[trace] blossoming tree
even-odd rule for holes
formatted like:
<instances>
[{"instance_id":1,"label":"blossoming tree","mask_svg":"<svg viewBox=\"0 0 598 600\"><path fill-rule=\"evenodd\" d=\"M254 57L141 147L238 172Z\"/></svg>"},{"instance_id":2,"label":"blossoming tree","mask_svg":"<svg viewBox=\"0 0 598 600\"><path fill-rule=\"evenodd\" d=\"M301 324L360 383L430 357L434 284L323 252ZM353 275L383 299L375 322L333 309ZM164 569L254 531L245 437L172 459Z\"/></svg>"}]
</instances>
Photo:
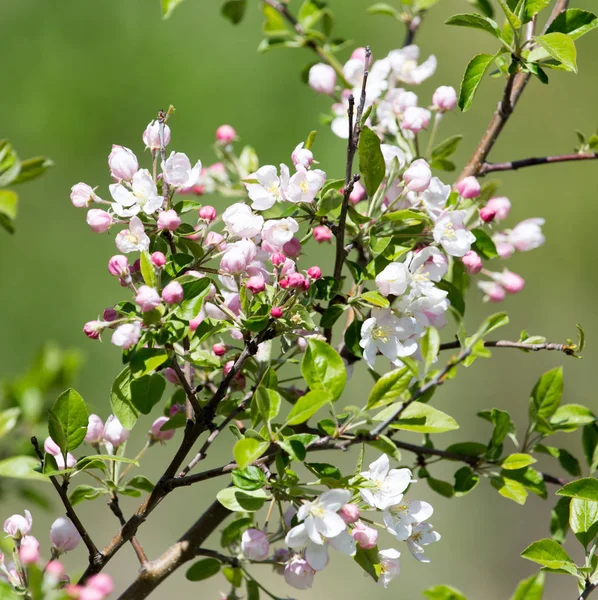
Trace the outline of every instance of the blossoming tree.
<instances>
[{"instance_id":1,"label":"blossoming tree","mask_svg":"<svg viewBox=\"0 0 598 600\"><path fill-rule=\"evenodd\" d=\"M542 567L538 574L518 584L513 599L541 599L546 572L572 576L571 598L587 598L598 585L596 554L598 523L598 425L590 408L562 401L563 379L560 367L541 375L531 394L528 419L519 435L509 413L497 407L477 415L488 424L481 442L464 433L461 443L440 447L435 434L458 429L457 421L444 411L439 387L498 348L516 352L553 351L575 358L583 349L584 335L558 343L523 332L519 340L498 339L496 332L509 321L505 313L492 314L473 332L462 324L468 287L480 288L485 302L496 303L524 289L524 279L503 265L514 252L529 252L544 243L541 217L509 224L510 200L497 194L496 182L482 183L486 174L557 162L595 159L598 137L582 138L575 154L491 163L488 155L532 76L547 84L547 69L576 71L575 40L598 25L597 17L562 0L498 0L497 15L488 0L471 1L478 13L454 15L447 24L481 29L491 36L496 53L476 55L467 66L459 94L447 85L438 87L430 100L413 91L436 72L436 57L421 58L414 40L425 13L439 0L413 0L372 6L370 12L393 16L408 28L404 46L378 58L369 47L355 49L344 64L338 60L345 46L331 35L333 12L320 0L297 2L262 1L266 34L261 51L281 46L309 49L317 59L305 72L310 88L331 98L330 129L346 142L346 173L335 179L316 160L315 131L298 143L281 165L262 165L250 146L239 148L236 131L228 124L217 128L215 149L220 161L207 167L170 148L172 107L157 114L140 137L147 152L145 165L129 147L114 145L108 159L112 183L105 188L78 182L70 191L73 206L86 209L91 231L113 234L118 253L108 259L108 272L122 287L122 300L82 328L89 339L109 338L123 353L123 370L115 377L108 404L92 415L76 390L66 389L50 407L44 444L33 438L31 452L0 461L2 476L51 481L63 508L50 530L50 550L40 549L29 508L6 519L4 530L14 543L13 557L2 558L2 597L102 600L115 592L105 568L126 544L131 544L141 564L128 587L113 596L124 600L145 598L183 565L191 582L221 574L232 588L228 598L273 596L262 584L259 564L271 565L294 590L317 586L317 575L331 561L353 560L377 584L387 587L407 560L429 561L425 547L442 539L431 523L435 509L417 496L423 484L445 497L464 496L485 481L508 499L523 505L529 492L551 499L557 494L549 538L531 542L521 555ZM159 557L147 557L141 541L157 504L216 477L223 485L202 516ZM442 120L458 106L466 112L487 72L505 81L504 92L485 133L458 178L451 159L462 137L439 138ZM78 516L76 504L103 497L116 518L113 539L101 549ZM201 472L197 468L220 435L233 441L228 463ZM582 432L586 466L550 441L555 432ZM126 442L140 415L156 416L143 449L133 459ZM147 452L170 452L171 460L157 483L138 473ZM373 380L368 398L352 398L346 385L360 360ZM87 569L71 581L59 558L70 551L87 552ZM306 261L303 248L316 245L331 252L331 271ZM585 549L585 562L577 564L561 545L570 529ZM242 20L248 1L227 0L221 12L236 25ZM344 472L335 463L335 451L354 448L356 468ZM465 596L448 585L426 590L427 598L463 600ZM550 455L567 476L535 469L538 454ZM432 464L442 460L454 465L454 481L435 479ZM134 514L125 516L118 503L121 496L145 496ZM18 426L20 412L1 413L2 434ZM228 199L222 214L201 199L208 192ZM404 430L423 434L421 446L402 440ZM161 0L166 17L181 0Z\"/></svg>"}]
</instances>

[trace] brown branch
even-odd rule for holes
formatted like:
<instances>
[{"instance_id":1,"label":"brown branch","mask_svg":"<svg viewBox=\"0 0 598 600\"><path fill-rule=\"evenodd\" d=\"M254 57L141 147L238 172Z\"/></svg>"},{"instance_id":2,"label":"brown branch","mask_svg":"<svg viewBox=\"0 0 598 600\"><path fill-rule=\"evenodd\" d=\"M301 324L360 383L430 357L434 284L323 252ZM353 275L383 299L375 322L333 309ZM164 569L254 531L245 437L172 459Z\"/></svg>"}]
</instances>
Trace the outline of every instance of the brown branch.
<instances>
[{"instance_id":1,"label":"brown branch","mask_svg":"<svg viewBox=\"0 0 598 600\"><path fill-rule=\"evenodd\" d=\"M598 588L598 582L592 583L588 581L585 588L580 595L579 594L578 600L586 600L594 590Z\"/></svg>"},{"instance_id":2,"label":"brown branch","mask_svg":"<svg viewBox=\"0 0 598 600\"><path fill-rule=\"evenodd\" d=\"M406 33L403 44L403 48L410 45L414 43L415 37L422 23L425 11L421 11L405 22L406 28Z\"/></svg>"},{"instance_id":3,"label":"brown branch","mask_svg":"<svg viewBox=\"0 0 598 600\"><path fill-rule=\"evenodd\" d=\"M96 565L100 564L102 556L98 549L95 545L85 527L76 514L68 497L68 489L69 481L66 477L61 485L55 476L49 475L50 480L58 494L65 509L67 515L77 530L89 553L89 565ZM44 455L39 445L37 438L33 435L31 442L38 457L39 457L42 471L44 466Z\"/></svg>"},{"instance_id":4,"label":"brown branch","mask_svg":"<svg viewBox=\"0 0 598 600\"><path fill-rule=\"evenodd\" d=\"M588 160L598 159L598 153L576 153L543 157L534 157L507 162L495 163L484 162L477 173L480 177L492 172L515 170L526 167L546 164Z\"/></svg>"},{"instance_id":5,"label":"brown branch","mask_svg":"<svg viewBox=\"0 0 598 600\"><path fill-rule=\"evenodd\" d=\"M574 355L576 349L571 346L565 344L549 343L531 344L523 342L516 342L504 340L498 340L496 341L487 341L484 343L484 347L493 348L512 348L536 352L544 350L549 351L557 351L562 352L568 355ZM460 348L460 342L457 340L441 344L440 343L439 349L440 351Z\"/></svg>"},{"instance_id":6,"label":"brown branch","mask_svg":"<svg viewBox=\"0 0 598 600\"><path fill-rule=\"evenodd\" d=\"M126 524L126 520L120 506L117 493L112 492L110 501L108 502L108 506L119 521L122 527ZM136 554L140 564L141 565L145 564L148 560L146 555L141 545L135 536L131 538L130 542Z\"/></svg>"},{"instance_id":7,"label":"brown branch","mask_svg":"<svg viewBox=\"0 0 598 600\"><path fill-rule=\"evenodd\" d=\"M196 394L189 383L183 371L180 367L173 349L172 346L167 346L167 349L172 350L173 354L171 364L176 373L179 380L185 392L186 397L193 410L196 420L200 418L202 411L197 398ZM189 419L191 415L187 414L187 418Z\"/></svg>"}]
</instances>

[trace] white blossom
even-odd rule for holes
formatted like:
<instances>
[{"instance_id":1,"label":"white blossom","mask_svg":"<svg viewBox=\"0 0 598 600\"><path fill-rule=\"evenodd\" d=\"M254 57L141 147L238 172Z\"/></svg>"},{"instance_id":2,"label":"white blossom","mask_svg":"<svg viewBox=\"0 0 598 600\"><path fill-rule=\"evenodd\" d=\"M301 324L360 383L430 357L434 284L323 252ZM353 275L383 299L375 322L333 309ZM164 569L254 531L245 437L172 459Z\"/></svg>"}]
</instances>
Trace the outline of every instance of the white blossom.
<instances>
[{"instance_id":1,"label":"white blossom","mask_svg":"<svg viewBox=\"0 0 598 600\"><path fill-rule=\"evenodd\" d=\"M281 201L285 199L285 190L288 185L289 179L289 170L286 165L280 164L280 178L274 165L265 165L247 177L248 182L244 182L249 197L252 201L252 208L255 210L266 210L272 207L277 201Z\"/></svg>"},{"instance_id":2,"label":"white blossom","mask_svg":"<svg viewBox=\"0 0 598 600\"><path fill-rule=\"evenodd\" d=\"M414 557L421 562L429 563L430 559L424 555L424 550L423 546L439 541L441 538L440 534L434 530L432 525L426 522L422 522L413 528L413 530L407 541L409 549Z\"/></svg>"},{"instance_id":3,"label":"white blossom","mask_svg":"<svg viewBox=\"0 0 598 600\"><path fill-rule=\"evenodd\" d=\"M407 289L409 278L409 272L405 264L401 263L391 262L376 276L375 281L379 291L384 296L393 295L398 296L402 295Z\"/></svg>"},{"instance_id":4,"label":"white blossom","mask_svg":"<svg viewBox=\"0 0 598 600\"><path fill-rule=\"evenodd\" d=\"M163 198L158 194L156 185L151 175L147 169L141 169L132 176L131 191L121 183L113 184L109 186L110 192L115 202L112 206L114 213L121 217L127 217L134 216L141 211L149 215L153 214L157 210L162 207L163 202Z\"/></svg>"},{"instance_id":5,"label":"white blossom","mask_svg":"<svg viewBox=\"0 0 598 600\"><path fill-rule=\"evenodd\" d=\"M361 476L372 484L368 487L363 487L360 491L363 500L372 507L384 510L401 502L403 498L403 494L411 482L412 476L411 472L408 468L396 469L390 469L389 457L383 453L378 459L369 465L369 470L361 473Z\"/></svg>"},{"instance_id":6,"label":"white blossom","mask_svg":"<svg viewBox=\"0 0 598 600\"><path fill-rule=\"evenodd\" d=\"M130 221L129 228L121 231L117 235L115 239L115 243L119 251L126 254L137 251L146 251L149 249L150 241L149 237L145 233L144 226L142 222L137 216L133 216Z\"/></svg>"},{"instance_id":7,"label":"white blossom","mask_svg":"<svg viewBox=\"0 0 598 600\"><path fill-rule=\"evenodd\" d=\"M401 169L405 166L406 162L406 158L404 153L399 147L388 144L381 144L380 148L385 162L386 173L388 174L390 172L394 158L396 158L398 162Z\"/></svg>"},{"instance_id":8,"label":"white blossom","mask_svg":"<svg viewBox=\"0 0 598 600\"><path fill-rule=\"evenodd\" d=\"M286 196L289 201L296 203L304 202L308 203L312 203L317 194L323 186L326 180L326 173L320 169L308 170L299 164L296 166L297 172L290 178L288 187L286 191Z\"/></svg>"},{"instance_id":9,"label":"white blossom","mask_svg":"<svg viewBox=\"0 0 598 600\"><path fill-rule=\"evenodd\" d=\"M409 252L405 260L409 275L409 283L413 292L419 295L425 295L443 298L447 295L447 292L438 289L433 282L439 282L446 274L448 270L448 262L446 257L435 247L428 246L417 252Z\"/></svg>"},{"instance_id":10,"label":"white blossom","mask_svg":"<svg viewBox=\"0 0 598 600\"><path fill-rule=\"evenodd\" d=\"M250 238L259 234L263 226L264 220L261 216L253 214L252 210L247 204L241 203L237 203L228 207L222 215L226 228L230 235L243 238Z\"/></svg>"},{"instance_id":11,"label":"white blossom","mask_svg":"<svg viewBox=\"0 0 598 600\"><path fill-rule=\"evenodd\" d=\"M400 574L400 561L399 563L400 552L395 549L387 549L385 550L379 551L378 556L380 562L381 570L378 580L378 584L386 588L387 588L389 583Z\"/></svg>"},{"instance_id":12,"label":"white blossom","mask_svg":"<svg viewBox=\"0 0 598 600\"><path fill-rule=\"evenodd\" d=\"M266 221L262 229L262 240L266 241L275 248L280 249L293 238L294 234L298 231L299 225L293 217L282 218L282 219Z\"/></svg>"},{"instance_id":13,"label":"white blossom","mask_svg":"<svg viewBox=\"0 0 598 600\"><path fill-rule=\"evenodd\" d=\"M420 200L429 216L434 220L438 219L445 207L447 201L450 195L451 189L450 185L445 185L436 177L432 177L428 188L416 197Z\"/></svg>"},{"instance_id":14,"label":"white blossom","mask_svg":"<svg viewBox=\"0 0 598 600\"><path fill-rule=\"evenodd\" d=\"M405 541L411 536L414 526L425 521L431 517L433 513L433 507L427 502L418 500L410 501L403 499L400 503L392 506L383 511L383 519L388 532L400 541Z\"/></svg>"},{"instance_id":15,"label":"white blossom","mask_svg":"<svg viewBox=\"0 0 598 600\"><path fill-rule=\"evenodd\" d=\"M201 174L202 167L202 163L198 160L196 164L192 167L189 159L186 154L178 152L172 152L168 159L161 164L164 180L170 185L179 189L185 189L190 188L197 184Z\"/></svg>"},{"instance_id":16,"label":"white blossom","mask_svg":"<svg viewBox=\"0 0 598 600\"><path fill-rule=\"evenodd\" d=\"M476 241L474 234L467 230L464 224L467 213L462 209L457 211L447 212L440 216L436 222L433 232L433 236L435 241L440 244L449 255L457 257L462 257L470 250L471 244Z\"/></svg>"},{"instance_id":17,"label":"white blossom","mask_svg":"<svg viewBox=\"0 0 598 600\"><path fill-rule=\"evenodd\" d=\"M419 47L415 45L410 45L400 49L394 50L389 53L388 57L393 75L400 81L412 85L418 85L433 75L436 69L437 63L435 56L431 55L426 61L418 65L419 53Z\"/></svg>"}]
</instances>

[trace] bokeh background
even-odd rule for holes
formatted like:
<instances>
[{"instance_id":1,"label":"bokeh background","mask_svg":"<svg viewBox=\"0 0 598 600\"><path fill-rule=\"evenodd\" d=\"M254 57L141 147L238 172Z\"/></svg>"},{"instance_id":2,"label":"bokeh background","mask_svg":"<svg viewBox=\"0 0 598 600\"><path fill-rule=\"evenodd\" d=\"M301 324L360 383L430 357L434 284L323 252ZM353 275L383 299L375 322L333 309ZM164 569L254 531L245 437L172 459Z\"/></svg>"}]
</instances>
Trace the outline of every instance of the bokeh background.
<instances>
[{"instance_id":1,"label":"bokeh background","mask_svg":"<svg viewBox=\"0 0 598 600\"><path fill-rule=\"evenodd\" d=\"M91 342L80 332L83 324L123 297L121 289L105 268L114 249L112 235L95 236L85 224L85 212L74 208L68 199L70 186L79 181L101 186L98 193L108 195L109 177L106 158L114 142L142 152L141 132L159 108L175 105L172 147L208 164L214 160L211 147L216 126L231 122L245 142L256 146L262 164L288 162L291 150L313 128L319 129L315 152L323 168L334 178L343 171L344 144L318 123L330 102L313 94L300 80L300 70L313 59L308 50L280 50L258 56L256 49L262 34L258 3L251 0L246 20L235 28L219 15L221 1L186 0L166 23L161 20L158 0L105 0L101 2L24 0L0 2L0 30L4 48L0 130L24 157L41 154L52 157L57 165L46 176L19 189L22 203L15 236L0 235L1 316L0 377L12 377L25 369L45 339L80 349L86 359L76 387L102 417L108 416L110 383L119 371L120 353L109 343ZM526 277L526 290L504 303L512 324L499 335L517 340L521 328L559 342L575 334L575 323L582 323L590 340L583 361L547 353L528 355L499 349L491 361L480 361L436 394L437 404L457 419L462 431L437 437L439 447L460 440L487 441L490 426L473 415L491 406L509 410L524 429L529 393L537 377L546 369L565 362L565 400L597 407L595 398L598 272L596 268L596 239L598 162L534 167L501 175L501 191L513 201L511 225L526 217L546 217L546 246L511 258L508 267ZM301 598L341 597L351 599L364 596L412 600L432 584L451 583L471 598L509 598L518 580L535 570L518 555L531 541L547 536L551 503L532 496L523 508L499 496L485 481L470 496L450 500L433 495L424 484L417 485L419 496L435 503L434 523L444 539L429 550L433 564L419 565L405 550L401 578L386 591L373 587L349 558L337 555L311 591L296 593ZM573 151L576 128L591 134L598 124L598 35L588 35L578 42L580 75L552 72L549 88L532 82L490 158L497 161ZM422 105L428 103L437 84L458 86L466 64L474 53L494 51L491 39L483 33L444 27L446 16L471 8L464 0L443 0L428 16L418 38L424 57L432 53L440 59L437 75L419 88ZM175 541L225 483L224 479L172 493L138 534L149 556L154 558ZM369 0L329 0L337 18L336 32L360 45L370 44L377 58L402 44L403 26L387 17L365 15ZM465 139L456 157L461 165L479 138L502 91L501 81L486 79L470 113L449 115L443 123L442 134L465 133ZM212 597L229 586L220 576L199 587L185 580L182 568L153 597ZM79 508L99 546L107 542L116 529L116 521L101 499ZM128 545L108 567L120 589L136 575L137 563ZM550 600L576 597L572 579L552 574L544 597ZM358 370L343 400L348 404L362 403L370 380ZM475 289L470 295L467 321L471 329L494 308L482 305ZM255 568L263 583L284 596L290 592L267 567ZM155 448L143 472L156 478L169 453ZM230 459L230 440L218 445L204 466L218 465ZM36 535L46 544L44 531L55 516L36 509ZM581 456L579 436L572 434L559 441ZM143 428L152 421L145 417L130 445L132 452L142 444ZM5 500L1 518L22 507L22 499ZM70 565L84 567L84 548L66 558ZM451 479L454 468L434 468L436 477ZM591 10L596 0L577 0L575 6ZM123 507L128 515L138 502L124 500ZM343 457L344 464L353 465L356 455ZM321 259L319 249L311 251L314 261ZM577 547L569 549L579 559Z\"/></svg>"}]
</instances>

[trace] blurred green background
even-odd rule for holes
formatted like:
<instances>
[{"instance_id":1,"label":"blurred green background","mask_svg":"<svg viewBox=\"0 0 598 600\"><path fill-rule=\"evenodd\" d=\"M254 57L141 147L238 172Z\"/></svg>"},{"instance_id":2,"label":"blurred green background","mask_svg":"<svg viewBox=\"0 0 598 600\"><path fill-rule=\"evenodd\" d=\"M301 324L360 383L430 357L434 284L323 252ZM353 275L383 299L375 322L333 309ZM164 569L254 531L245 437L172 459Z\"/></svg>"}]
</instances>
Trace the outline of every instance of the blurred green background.
<instances>
[{"instance_id":1,"label":"blurred green background","mask_svg":"<svg viewBox=\"0 0 598 600\"><path fill-rule=\"evenodd\" d=\"M166 23L161 20L158 0L82 0L0 2L0 25L5 53L1 94L2 136L11 140L22 158L44 153L57 164L45 177L18 189L22 203L15 236L0 235L0 272L2 277L0 375L10 377L26 369L37 348L47 339L81 349L87 360L76 387L102 417L107 417L110 383L119 371L120 353L109 343L91 342L80 332L83 324L123 297L121 288L106 270L107 259L114 251L112 235L96 236L85 224L85 212L74 208L69 201L70 186L79 181L100 186L99 195L108 196L109 175L106 160L112 143L122 144L142 155L141 132L160 107L176 106L171 147L209 164L214 158L211 147L217 125L232 123L244 141L255 146L263 164L289 162L291 149L313 128L319 129L314 153L329 176L338 177L344 166L344 145L318 122L330 104L301 83L299 72L313 58L308 50L281 50L259 56L255 50L262 36L258 2L251 0L246 20L236 28L219 15L221 1L186 0ZM463 431L436 438L441 448L457 440L487 440L490 426L473 415L481 409L495 407L510 410L523 429L529 391L543 370L565 363L565 401L594 405L598 279L595 256L597 162L544 166L503 174L501 191L514 202L509 226L526 217L545 216L547 244L541 249L512 257L508 266L526 278L526 290L503 303L512 323L500 336L517 340L521 328L559 343L575 333L575 323L582 323L590 340L583 361L554 354L525 354L499 349L491 361L480 361L436 394L437 405L457 419ZM449 500L433 495L423 483L415 487L420 498L431 499L437 511L432 520L444 539L429 550L432 565L417 564L403 545L402 577L386 591L373 587L349 558L337 554L326 571L318 575L313 590L295 594L303 598L375 596L411 600L432 584L451 583L470 598L509 598L518 580L534 571L519 555L529 542L547 536L551 502L531 496L524 508L505 499L484 482L466 498ZM496 161L573 151L576 128L591 134L597 125L598 35L592 33L578 42L580 75L551 72L550 87L532 82L490 158ZM443 0L429 15L417 39L424 57L432 53L439 58L438 74L419 89L422 104L427 104L436 85L458 85L466 63L474 53L493 51L493 43L486 34L444 27L445 17L471 8L464 0ZM138 535L149 556L154 559L187 528L226 480L180 490L163 502ZM375 58L401 46L403 26L387 17L366 16L367 0L329 0L337 16L336 32L360 45L371 44ZM465 133L457 159L462 164L481 135L503 88L499 80L486 80L469 114L451 114L443 123L442 134ZM151 597L208 597L229 589L223 578L215 578L202 588L185 581L183 568ZM116 520L100 499L79 508L99 546L105 544L116 530ZM121 588L136 575L137 565L132 549L127 546L107 568ZM545 599L576 597L572 578L550 575ZM344 399L347 404L362 404L370 380L358 369ZM479 293L471 294L467 321L471 329L495 307L482 305ZM292 592L266 566L253 571L282 596ZM144 472L155 479L166 461L168 453L155 448ZM221 442L203 465L212 467L230 459L230 441ZM46 529L53 516L37 511L35 532L47 552ZM572 434L560 441L581 456L579 437ZM130 449L134 454L151 419L144 419ZM66 562L82 568L86 554L82 547ZM2 508L1 519L23 505L16 498ZM435 476L452 480L453 467L433 469ZM576 0L577 8L595 9L595 0ZM123 509L129 515L138 501L123 501ZM342 457L345 465L353 465L356 455ZM579 559L578 547L570 550Z\"/></svg>"}]
</instances>

